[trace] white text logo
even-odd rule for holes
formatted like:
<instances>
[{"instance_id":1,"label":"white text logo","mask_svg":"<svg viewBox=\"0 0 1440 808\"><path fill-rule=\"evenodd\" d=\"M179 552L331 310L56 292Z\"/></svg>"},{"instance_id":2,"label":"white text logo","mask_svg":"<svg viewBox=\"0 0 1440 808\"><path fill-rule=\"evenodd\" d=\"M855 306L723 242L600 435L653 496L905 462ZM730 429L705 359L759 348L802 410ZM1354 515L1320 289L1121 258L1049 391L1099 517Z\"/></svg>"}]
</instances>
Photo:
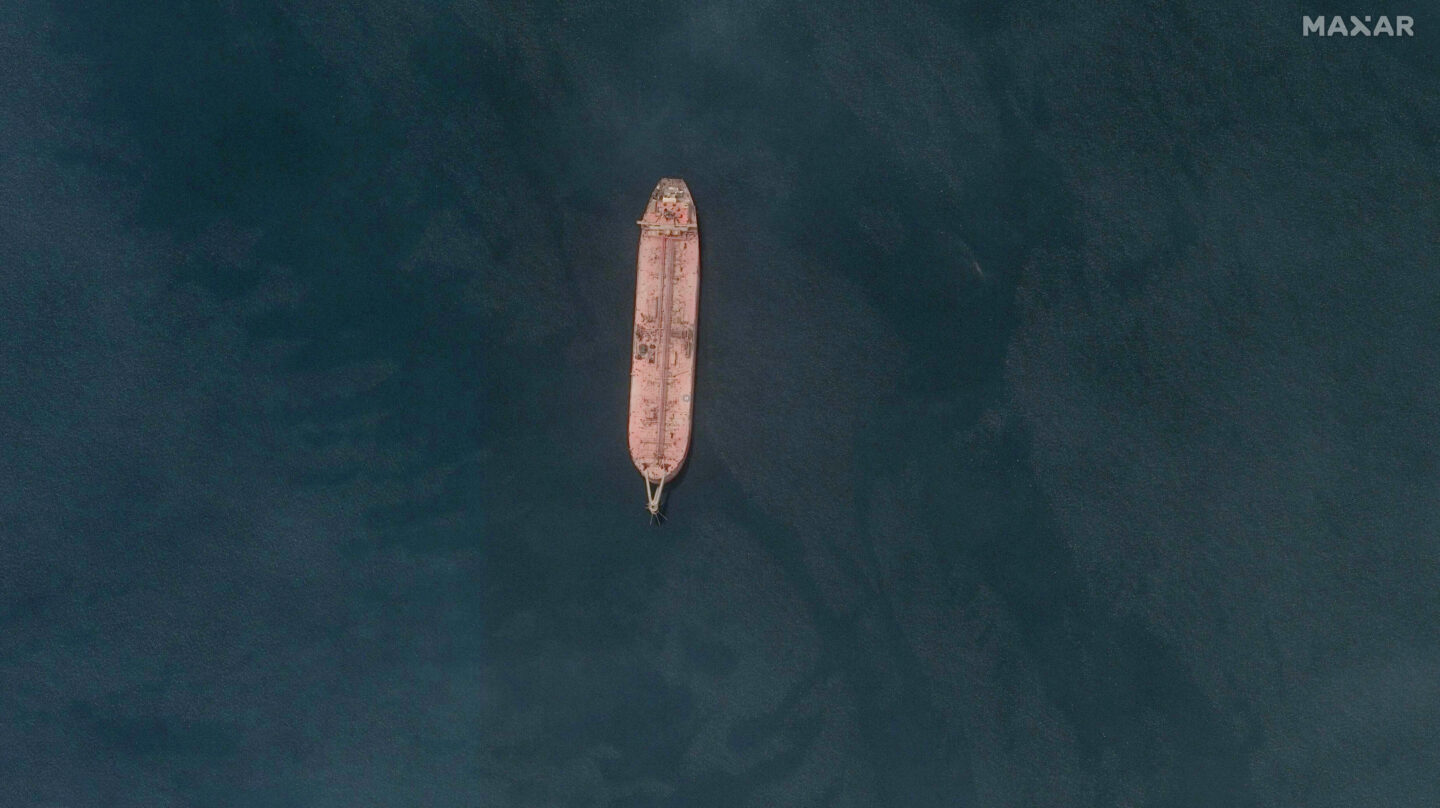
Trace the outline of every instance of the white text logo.
<instances>
[{"instance_id":1,"label":"white text logo","mask_svg":"<svg viewBox=\"0 0 1440 808\"><path fill-rule=\"evenodd\" d=\"M1371 16L1360 17L1352 16L1348 17L1348 25L1346 18L1338 15L1328 18L1322 16L1314 17L1304 16L1302 24L1302 34L1309 37L1312 33L1321 36L1413 36L1414 17L1406 16L1396 16L1393 27L1389 16L1381 16L1373 22Z\"/></svg>"}]
</instances>

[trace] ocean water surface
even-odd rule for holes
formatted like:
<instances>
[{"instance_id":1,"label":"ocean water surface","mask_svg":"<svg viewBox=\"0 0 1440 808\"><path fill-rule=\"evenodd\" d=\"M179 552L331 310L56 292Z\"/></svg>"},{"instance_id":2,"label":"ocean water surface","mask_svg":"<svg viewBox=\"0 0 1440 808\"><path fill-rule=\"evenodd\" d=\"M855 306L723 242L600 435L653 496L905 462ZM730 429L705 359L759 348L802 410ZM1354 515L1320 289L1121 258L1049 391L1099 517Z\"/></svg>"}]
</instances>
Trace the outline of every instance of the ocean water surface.
<instances>
[{"instance_id":1,"label":"ocean water surface","mask_svg":"<svg viewBox=\"0 0 1440 808\"><path fill-rule=\"evenodd\" d=\"M1440 281L1440 17L1416 15L1414 38L1304 38L1306 5L1129 1L1082 9L1054 3L687 3L145 1L111 6L35 1L0 8L0 805L31 806L1393 806L1428 804L1440 790ZM638 214L660 176L685 177L700 210L703 264L694 443L656 528L624 446Z\"/></svg>"}]
</instances>

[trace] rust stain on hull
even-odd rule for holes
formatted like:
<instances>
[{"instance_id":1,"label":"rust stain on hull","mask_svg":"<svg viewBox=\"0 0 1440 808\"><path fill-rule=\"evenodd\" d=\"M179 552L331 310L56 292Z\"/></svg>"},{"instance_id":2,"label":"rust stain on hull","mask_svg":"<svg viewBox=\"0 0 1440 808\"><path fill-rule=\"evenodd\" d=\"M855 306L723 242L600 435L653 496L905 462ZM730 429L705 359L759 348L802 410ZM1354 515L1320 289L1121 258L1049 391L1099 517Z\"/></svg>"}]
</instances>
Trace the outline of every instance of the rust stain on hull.
<instances>
[{"instance_id":1,"label":"rust stain on hull","mask_svg":"<svg viewBox=\"0 0 1440 808\"><path fill-rule=\"evenodd\" d=\"M684 463L689 446L694 393L695 346L700 271L698 222L692 196L683 180L667 178L657 183L641 219L632 354L629 418L629 448L633 462L649 485L660 485L674 477ZM658 492L651 496L650 510L654 514L658 507Z\"/></svg>"}]
</instances>

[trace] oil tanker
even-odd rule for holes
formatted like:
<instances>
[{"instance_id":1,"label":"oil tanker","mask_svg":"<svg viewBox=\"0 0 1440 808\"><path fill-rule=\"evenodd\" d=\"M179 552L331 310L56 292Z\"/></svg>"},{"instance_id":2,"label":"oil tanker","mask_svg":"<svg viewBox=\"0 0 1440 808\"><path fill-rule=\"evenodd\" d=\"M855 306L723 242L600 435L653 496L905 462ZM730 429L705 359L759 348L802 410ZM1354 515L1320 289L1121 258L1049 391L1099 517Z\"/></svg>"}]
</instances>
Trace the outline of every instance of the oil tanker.
<instances>
[{"instance_id":1,"label":"oil tanker","mask_svg":"<svg viewBox=\"0 0 1440 808\"><path fill-rule=\"evenodd\" d=\"M653 518L658 517L664 484L675 476L685 461L690 441L693 405L700 262L698 224L693 198L683 179L664 178L657 184L641 217L634 319L628 437L631 459L645 481L647 508Z\"/></svg>"}]
</instances>

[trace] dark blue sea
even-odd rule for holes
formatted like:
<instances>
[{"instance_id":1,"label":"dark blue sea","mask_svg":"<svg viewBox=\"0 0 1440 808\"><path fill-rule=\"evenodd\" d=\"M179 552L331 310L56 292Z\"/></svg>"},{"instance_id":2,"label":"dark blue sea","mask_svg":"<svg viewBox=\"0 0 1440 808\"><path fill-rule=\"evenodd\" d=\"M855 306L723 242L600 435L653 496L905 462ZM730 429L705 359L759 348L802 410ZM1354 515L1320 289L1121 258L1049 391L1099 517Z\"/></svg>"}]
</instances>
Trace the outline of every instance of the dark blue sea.
<instances>
[{"instance_id":1,"label":"dark blue sea","mask_svg":"<svg viewBox=\"0 0 1440 808\"><path fill-rule=\"evenodd\" d=\"M1440 22L1434 5L1201 2L634 3L330 0L22 0L0 7L0 806L11 808L675 807L1186 806L1434 806L1440 786ZM659 177L684 177L700 210L703 264L694 440L685 474L666 488L665 523L651 526L625 437L638 215ZM1413 37L1301 35L1304 15L1413 15Z\"/></svg>"}]
</instances>

